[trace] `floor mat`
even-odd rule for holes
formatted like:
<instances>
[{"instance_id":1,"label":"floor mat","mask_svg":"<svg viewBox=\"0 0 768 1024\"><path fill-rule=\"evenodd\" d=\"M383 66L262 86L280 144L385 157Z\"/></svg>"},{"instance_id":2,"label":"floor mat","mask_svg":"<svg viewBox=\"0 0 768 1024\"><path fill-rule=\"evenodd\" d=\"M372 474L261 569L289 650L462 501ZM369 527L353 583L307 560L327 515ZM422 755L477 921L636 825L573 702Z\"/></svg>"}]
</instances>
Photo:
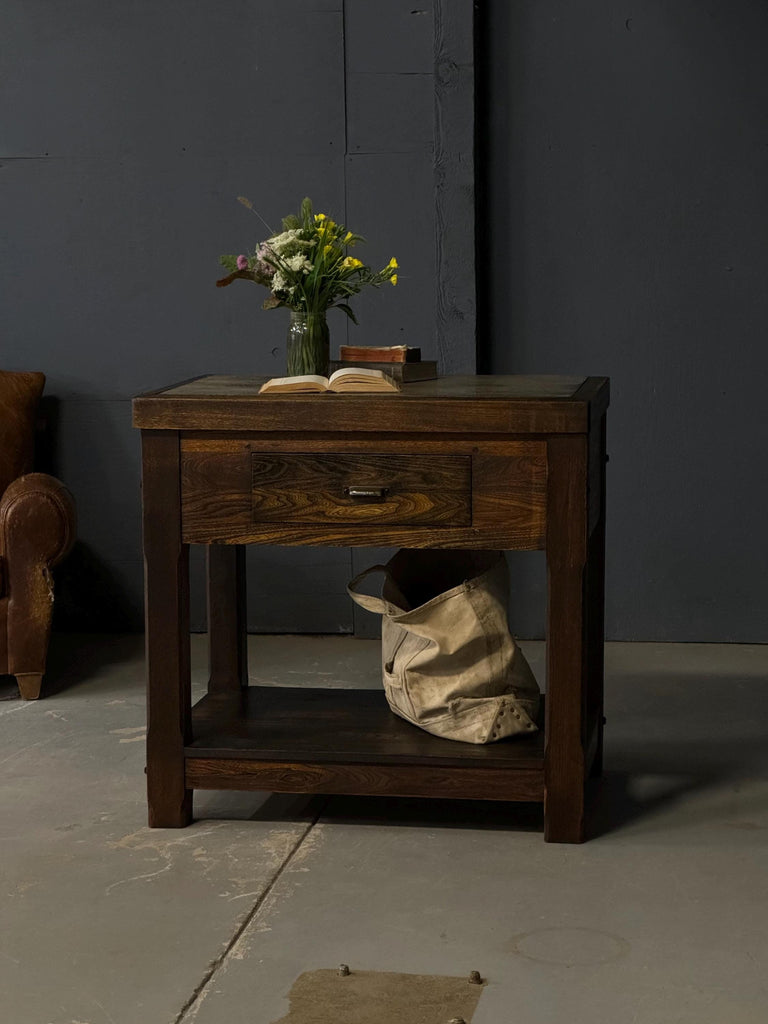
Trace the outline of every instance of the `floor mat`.
<instances>
[{"instance_id":1,"label":"floor mat","mask_svg":"<svg viewBox=\"0 0 768 1024\"><path fill-rule=\"evenodd\" d=\"M346 975L338 970L319 970L299 975L289 994L290 1012L271 1024L393 1024L448 1024L456 1018L469 1024L483 990L482 984L469 982L469 974L464 978L365 971L355 972Z\"/></svg>"}]
</instances>

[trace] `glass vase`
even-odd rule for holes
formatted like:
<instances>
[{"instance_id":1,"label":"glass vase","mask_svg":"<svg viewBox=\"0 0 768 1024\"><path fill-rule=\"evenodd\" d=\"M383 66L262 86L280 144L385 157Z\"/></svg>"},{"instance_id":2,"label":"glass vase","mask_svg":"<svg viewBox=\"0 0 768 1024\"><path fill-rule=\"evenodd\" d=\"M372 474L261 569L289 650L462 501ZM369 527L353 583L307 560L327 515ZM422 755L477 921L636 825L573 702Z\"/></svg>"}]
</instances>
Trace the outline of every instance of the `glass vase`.
<instances>
[{"instance_id":1,"label":"glass vase","mask_svg":"<svg viewBox=\"0 0 768 1024\"><path fill-rule=\"evenodd\" d=\"M291 311L287 340L287 375L292 376L313 374L327 377L329 366L329 334L325 312L308 313Z\"/></svg>"}]
</instances>

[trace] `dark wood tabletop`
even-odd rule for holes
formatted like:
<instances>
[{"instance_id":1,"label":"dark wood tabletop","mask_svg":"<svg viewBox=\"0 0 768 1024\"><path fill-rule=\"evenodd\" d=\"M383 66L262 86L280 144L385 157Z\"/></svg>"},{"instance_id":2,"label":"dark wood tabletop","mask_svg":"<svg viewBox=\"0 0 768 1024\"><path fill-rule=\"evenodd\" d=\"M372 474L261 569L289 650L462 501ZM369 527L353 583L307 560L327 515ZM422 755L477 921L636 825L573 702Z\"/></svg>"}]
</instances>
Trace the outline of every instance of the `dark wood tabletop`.
<instances>
[{"instance_id":1,"label":"dark wood tabletop","mask_svg":"<svg viewBox=\"0 0 768 1024\"><path fill-rule=\"evenodd\" d=\"M347 429L399 432L428 431L432 426L444 431L447 420L456 432L507 433L582 433L588 431L590 418L603 413L609 402L607 378L552 375L449 376L431 380L403 384L401 392L340 394L328 392L308 394L257 394L266 377L207 375L140 395L133 402L133 425L143 429L297 430L307 431ZM361 405L368 409L368 418L361 417Z\"/></svg>"}]
</instances>

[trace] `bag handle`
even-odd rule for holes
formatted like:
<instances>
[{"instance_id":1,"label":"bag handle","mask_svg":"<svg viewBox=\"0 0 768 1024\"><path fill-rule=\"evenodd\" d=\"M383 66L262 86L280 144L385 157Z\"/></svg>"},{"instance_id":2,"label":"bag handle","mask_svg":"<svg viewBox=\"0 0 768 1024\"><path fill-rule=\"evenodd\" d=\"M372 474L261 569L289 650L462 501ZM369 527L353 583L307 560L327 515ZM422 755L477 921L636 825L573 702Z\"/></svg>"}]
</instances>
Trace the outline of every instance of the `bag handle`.
<instances>
[{"instance_id":1,"label":"bag handle","mask_svg":"<svg viewBox=\"0 0 768 1024\"><path fill-rule=\"evenodd\" d=\"M361 607L369 611L380 614L386 614L392 605L383 598L359 593L358 586L368 577L377 573L383 573L387 579L391 579L390 569L384 564L376 564L359 573L347 584L347 591L352 600Z\"/></svg>"}]
</instances>

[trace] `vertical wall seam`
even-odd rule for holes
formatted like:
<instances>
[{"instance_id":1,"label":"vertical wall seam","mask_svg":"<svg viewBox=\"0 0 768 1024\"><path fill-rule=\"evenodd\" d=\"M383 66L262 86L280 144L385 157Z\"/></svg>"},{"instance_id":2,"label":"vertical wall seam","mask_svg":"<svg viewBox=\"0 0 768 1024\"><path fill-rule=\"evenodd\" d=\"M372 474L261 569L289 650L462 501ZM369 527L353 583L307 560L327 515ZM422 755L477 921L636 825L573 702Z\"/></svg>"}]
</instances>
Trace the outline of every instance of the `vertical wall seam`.
<instances>
[{"instance_id":1,"label":"vertical wall seam","mask_svg":"<svg viewBox=\"0 0 768 1024\"><path fill-rule=\"evenodd\" d=\"M348 86L349 64L347 57L346 17L347 13L347 0L342 0L341 13L341 36L343 71L343 88L342 92L344 137L343 142L343 160L342 173L343 195L343 222L348 225L348 184L349 138L348 113ZM349 342L349 325L346 315L343 319L343 342ZM350 564L353 557L350 548Z\"/></svg>"},{"instance_id":2,"label":"vertical wall seam","mask_svg":"<svg viewBox=\"0 0 768 1024\"><path fill-rule=\"evenodd\" d=\"M349 70L347 57L346 26L347 0L342 0L341 13L341 36L343 71L343 91L342 95L344 132L343 147L343 166L342 175L344 195L344 204L343 215L345 224L348 218L347 200L348 194L347 169L349 132L348 127L348 74Z\"/></svg>"},{"instance_id":3,"label":"vertical wall seam","mask_svg":"<svg viewBox=\"0 0 768 1024\"><path fill-rule=\"evenodd\" d=\"M349 158L348 145L349 136L348 119L348 83L349 63L347 57L346 19L347 9L347 0L342 0L341 13L341 35L343 70L343 92L342 96L343 110L343 123L344 127L342 180L343 186L343 215L344 223L348 225L348 182L347 171ZM347 550L348 558L348 570L350 580L354 575L354 551L350 546ZM353 604L352 611L352 636L357 635L357 606ZM348 343L349 339L349 324L346 315L343 319L343 329L344 341Z\"/></svg>"}]
</instances>

